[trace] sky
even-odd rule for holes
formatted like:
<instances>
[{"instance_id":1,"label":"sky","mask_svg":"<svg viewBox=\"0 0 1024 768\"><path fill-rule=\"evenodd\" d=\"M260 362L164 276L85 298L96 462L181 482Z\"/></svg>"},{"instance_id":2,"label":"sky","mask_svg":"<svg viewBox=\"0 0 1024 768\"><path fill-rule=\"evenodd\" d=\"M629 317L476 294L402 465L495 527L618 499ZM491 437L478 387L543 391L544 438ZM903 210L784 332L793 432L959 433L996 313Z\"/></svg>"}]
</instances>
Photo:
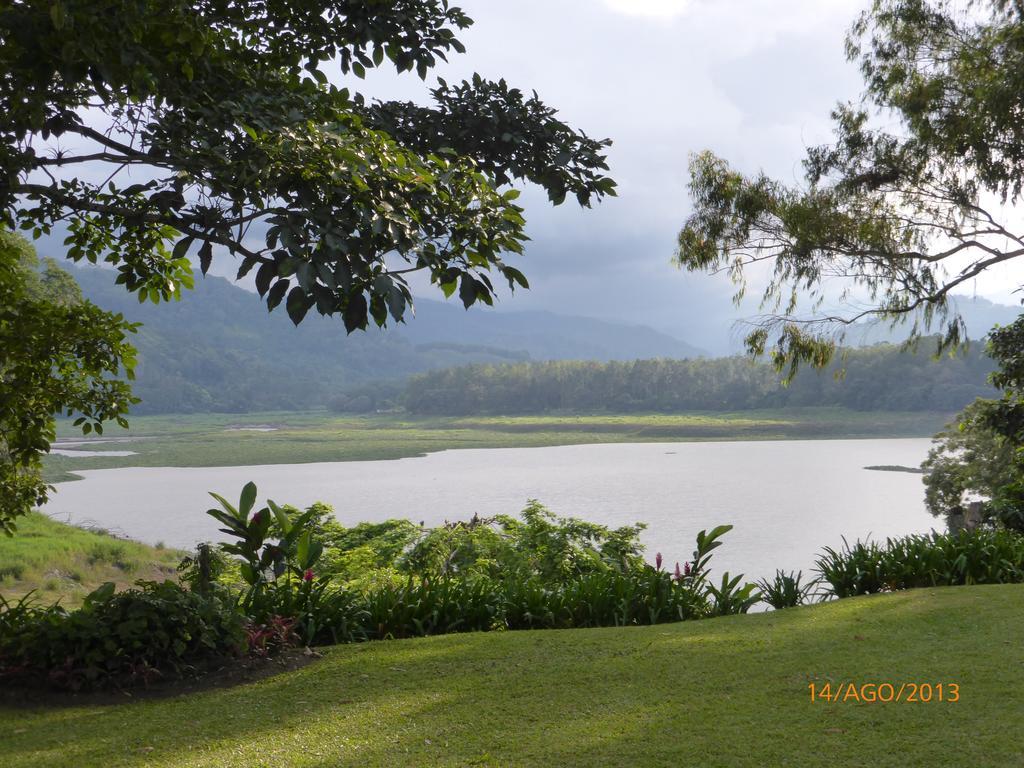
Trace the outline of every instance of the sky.
<instances>
[{"instance_id":1,"label":"sky","mask_svg":"<svg viewBox=\"0 0 1024 768\"><path fill-rule=\"evenodd\" d=\"M536 92L569 123L594 137L611 137L610 174L619 184L619 195L587 211L569 203L554 209L540 190L527 190L524 197L531 240L521 264L531 282L531 290L502 300L501 309L542 309L650 325L707 348L735 345L742 334L733 321L756 311L756 305L732 306L733 288L725 277L682 272L670 264L676 235L691 210L686 187L688 155L708 148L745 173L761 171L785 181L798 181L806 148L831 139L830 111L839 102L858 98L862 85L856 66L845 60L844 39L849 26L865 5L865 0L519 0L513 3L488 0L463 0L458 3L476 23L460 37L469 50L434 72L452 81L476 73ZM429 82L380 70L356 86L375 98L426 101ZM997 302L1018 303L1013 290L1022 282L1006 271L981 278L972 290ZM426 286L416 286L417 294L435 296ZM338 73L328 73L337 83L345 82Z\"/></svg>"}]
</instances>

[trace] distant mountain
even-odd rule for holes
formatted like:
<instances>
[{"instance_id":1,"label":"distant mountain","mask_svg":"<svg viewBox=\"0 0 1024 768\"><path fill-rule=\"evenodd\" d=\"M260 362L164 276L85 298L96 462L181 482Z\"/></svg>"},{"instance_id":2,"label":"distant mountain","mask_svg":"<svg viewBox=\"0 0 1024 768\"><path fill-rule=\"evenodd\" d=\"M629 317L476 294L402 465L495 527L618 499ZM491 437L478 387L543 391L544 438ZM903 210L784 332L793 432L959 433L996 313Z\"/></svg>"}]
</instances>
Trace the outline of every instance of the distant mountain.
<instances>
[{"instance_id":1,"label":"distant mountain","mask_svg":"<svg viewBox=\"0 0 1024 768\"><path fill-rule=\"evenodd\" d=\"M952 301L955 308L963 317L967 327L969 338L978 339L983 337L996 325L1006 326L1014 322L1024 312L1024 308L1020 305L1007 305L994 303L984 298L977 297L955 296Z\"/></svg>"},{"instance_id":2,"label":"distant mountain","mask_svg":"<svg viewBox=\"0 0 1024 768\"><path fill-rule=\"evenodd\" d=\"M543 311L466 311L460 306L433 301L418 299L416 303L416 318L399 330L402 336L417 344L454 341L522 351L535 360L596 360L603 361L660 358L691 358L708 356L706 352L678 339L648 327L614 323L589 318L565 316Z\"/></svg>"},{"instance_id":3,"label":"distant mountain","mask_svg":"<svg viewBox=\"0 0 1024 768\"><path fill-rule=\"evenodd\" d=\"M311 313L299 327L294 327L283 311L268 313L258 297L223 278L206 277L179 302L156 305L138 303L137 298L113 283L114 273L101 268L73 267L69 270L82 287L83 294L95 303L144 325L133 342L140 352L135 393L144 401L133 409L134 413L221 412L305 408L324 405L340 394L373 382L396 381L418 372L473 363L501 363L537 359L588 358L606 360L645 357L693 357L701 352L674 338L651 329L538 312L496 312L483 308L465 311L459 306L418 299L416 316L401 328L346 335L340 321Z\"/></svg>"},{"instance_id":4,"label":"distant mountain","mask_svg":"<svg viewBox=\"0 0 1024 768\"><path fill-rule=\"evenodd\" d=\"M982 339L997 324L1003 326L1011 324L1024 312L1024 306L998 304L984 298L956 295L951 297L951 311L959 313L963 318L967 331L968 338L974 340ZM906 339L909 331L909 323L890 329L884 322L852 328L846 342L852 345L869 345L880 342L899 342ZM929 333L939 333L942 329L937 325L933 325Z\"/></svg>"}]
</instances>

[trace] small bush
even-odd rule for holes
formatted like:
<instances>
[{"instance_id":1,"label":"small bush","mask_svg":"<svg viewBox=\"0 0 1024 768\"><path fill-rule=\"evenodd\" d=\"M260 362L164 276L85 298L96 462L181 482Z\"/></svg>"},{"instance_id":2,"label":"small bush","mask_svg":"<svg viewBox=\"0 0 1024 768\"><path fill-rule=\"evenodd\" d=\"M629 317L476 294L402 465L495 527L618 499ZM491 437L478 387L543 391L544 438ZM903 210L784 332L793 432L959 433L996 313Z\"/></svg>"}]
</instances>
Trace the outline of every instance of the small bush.
<instances>
[{"instance_id":1,"label":"small bush","mask_svg":"<svg viewBox=\"0 0 1024 768\"><path fill-rule=\"evenodd\" d=\"M0 580L11 579L9 580L16 581L22 579L25 573L25 568L23 564L16 563L12 565L0 565Z\"/></svg>"},{"instance_id":2,"label":"small bush","mask_svg":"<svg viewBox=\"0 0 1024 768\"><path fill-rule=\"evenodd\" d=\"M819 583L817 579L807 582L802 581L803 575L801 571L786 573L778 569L772 579L763 579L757 583L762 595L761 600L777 610L803 605L811 601L815 595Z\"/></svg>"},{"instance_id":3,"label":"small bush","mask_svg":"<svg viewBox=\"0 0 1024 768\"><path fill-rule=\"evenodd\" d=\"M89 566L100 564L113 566L127 572L134 570L134 564L130 559L128 545L124 542L113 540L96 542L89 550L86 557Z\"/></svg>"}]
</instances>

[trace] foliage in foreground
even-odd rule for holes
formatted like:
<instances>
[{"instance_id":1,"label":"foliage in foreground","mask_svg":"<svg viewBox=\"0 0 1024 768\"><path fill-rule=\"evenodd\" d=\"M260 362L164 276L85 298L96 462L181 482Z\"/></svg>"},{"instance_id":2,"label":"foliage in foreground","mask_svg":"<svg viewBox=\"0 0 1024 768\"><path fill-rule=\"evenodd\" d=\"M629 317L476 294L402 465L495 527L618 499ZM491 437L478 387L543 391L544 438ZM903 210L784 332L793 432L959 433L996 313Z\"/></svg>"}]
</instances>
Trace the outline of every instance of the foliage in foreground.
<instances>
[{"instance_id":1,"label":"foliage in foreground","mask_svg":"<svg viewBox=\"0 0 1024 768\"><path fill-rule=\"evenodd\" d=\"M1005 528L1024 533L1024 354L1024 315L1006 327L996 327L989 336L986 352L998 364L989 381L1000 390L1000 399L978 399L957 416L953 424L935 436L934 445L922 467L925 471L926 503L933 515L944 516L950 529L980 525ZM981 513L974 520L965 514L971 499L981 498Z\"/></svg>"},{"instance_id":2,"label":"foliage in foreground","mask_svg":"<svg viewBox=\"0 0 1024 768\"><path fill-rule=\"evenodd\" d=\"M257 487L250 482L236 505L215 494L221 508L209 510L231 539L217 548L206 544L182 564L182 584L140 582L138 588L117 593L111 583L94 592L79 611L42 607L28 599L0 604L0 678L73 689L150 682L159 677L190 673L214 659L247 655L267 657L297 644L322 645L481 631L651 625L744 613L761 600L779 610L823 599L928 586L1024 582L1024 537L1012 531L984 529L886 540L885 545L859 542L837 551L826 547L816 566L821 578L806 581L801 573L780 572L754 585L726 572L711 579L710 559L731 525L698 533L693 558L668 570L659 552L653 565L644 562L637 538L642 525L612 529L571 518L558 518L534 502L518 518L502 517L424 529L402 520L344 528L330 518L327 506L315 505L304 511L272 503L256 510Z\"/></svg>"},{"instance_id":3,"label":"foliage in foreground","mask_svg":"<svg viewBox=\"0 0 1024 768\"><path fill-rule=\"evenodd\" d=\"M529 505L519 520L508 517L451 524L424 531L399 521L347 530L326 519L325 508L318 504L303 512L269 503L255 512L256 486L249 482L236 505L215 494L221 508L208 511L234 540L221 546L221 551L236 558L243 583L237 604L250 620L264 623L276 617L291 618L305 643L331 643L497 629L558 628L652 624L747 611L759 599L754 586L726 573L717 585L708 578L711 554L731 525L699 532L692 561L670 573L662 569L660 554L654 568L643 561L637 538L643 526L628 526L615 530L571 518L559 519L535 502ZM377 566L375 579L351 572L352 563ZM324 553L334 551L336 572L318 570ZM197 588L204 591L225 587L198 579Z\"/></svg>"},{"instance_id":4,"label":"foliage in foreground","mask_svg":"<svg viewBox=\"0 0 1024 768\"><path fill-rule=\"evenodd\" d=\"M327 520L322 504L302 511L273 504L255 510L256 487L250 482L235 505L216 495L221 508L209 510L232 539L216 549L206 544L182 565L182 583L140 583L138 588L116 594L111 583L91 594L79 611L40 607L29 599L0 605L0 677L73 689L149 682L159 676L185 674L211 659L243 654L267 656L295 644L329 644L474 631L647 625L747 612L760 598L755 586L725 572L717 582L709 577L712 554L731 525L699 532L691 561L665 571L660 553L654 567L643 561L637 537L642 525L614 530L570 518L560 519L533 503L519 519L476 520L423 531L409 524L343 529ZM381 564L376 577L347 580L341 575L358 563L365 565L371 552ZM317 570L329 551L334 550L334 571Z\"/></svg>"},{"instance_id":5,"label":"foliage in foreground","mask_svg":"<svg viewBox=\"0 0 1024 768\"><path fill-rule=\"evenodd\" d=\"M688 270L727 272L736 284L738 299L747 287L746 267L771 265L762 297L763 314L745 340L748 351L759 355L769 349L776 365L794 374L799 363L825 366L848 327L874 318L896 324L910 319L912 339L942 321L940 349L963 342L963 323L949 301L952 293L992 267L1024 257L1024 233L1011 212L1024 190L1024 134L1019 116L1024 105L1024 14L1020 3L1006 0L875 0L855 23L847 43L848 57L858 62L865 80L861 103L840 104L833 112L835 142L808 150L803 182L795 185L763 175L745 176L708 151L693 156L690 169L693 212L678 235L677 263Z\"/></svg>"},{"instance_id":6,"label":"foliage in foreground","mask_svg":"<svg viewBox=\"0 0 1024 768\"><path fill-rule=\"evenodd\" d=\"M58 605L41 607L28 596L13 603L0 599L0 680L45 682L54 687L75 690L99 686L145 684L165 675L181 675L211 660L241 653L245 646L243 616L217 596L200 595L169 581L161 582L142 582L135 588L116 593L111 582L89 595L80 609L69 612Z\"/></svg>"},{"instance_id":7,"label":"foliage in foreground","mask_svg":"<svg viewBox=\"0 0 1024 768\"><path fill-rule=\"evenodd\" d=\"M122 372L132 377L136 351L127 343L127 334L135 330L121 315L106 312L82 298L75 282L51 261L40 275L38 259L32 246L0 225L0 533L13 533L15 518L46 501L48 488L42 479L42 460L56 436L54 414L75 415L85 434L102 432L102 423L110 420L127 427L124 417L132 400L128 385L114 378Z\"/></svg>"},{"instance_id":8,"label":"foliage in foreground","mask_svg":"<svg viewBox=\"0 0 1024 768\"><path fill-rule=\"evenodd\" d=\"M835 597L844 598L857 595L925 587L1024 582L1024 535L1008 530L977 529L952 533L936 533L890 538L883 544L868 542L845 543L840 550L826 547L817 561L817 569Z\"/></svg>"}]
</instances>

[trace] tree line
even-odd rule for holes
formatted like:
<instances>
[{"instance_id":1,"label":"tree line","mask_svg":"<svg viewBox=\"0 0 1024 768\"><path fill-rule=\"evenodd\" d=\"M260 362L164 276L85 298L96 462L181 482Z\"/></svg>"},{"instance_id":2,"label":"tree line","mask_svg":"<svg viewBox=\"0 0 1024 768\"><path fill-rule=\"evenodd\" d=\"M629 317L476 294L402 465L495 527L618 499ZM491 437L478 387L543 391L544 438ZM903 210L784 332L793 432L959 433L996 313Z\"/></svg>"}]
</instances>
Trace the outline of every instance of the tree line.
<instances>
[{"instance_id":1,"label":"tree line","mask_svg":"<svg viewBox=\"0 0 1024 768\"><path fill-rule=\"evenodd\" d=\"M773 366L740 357L684 360L658 359L623 362L559 361L497 365L473 365L429 372L410 378L400 400L408 412L421 415L531 414L562 411L667 412L693 410L737 410L794 406L833 406L861 410L922 411L956 411L978 397L991 397L994 391L986 379L995 367L977 343L960 356L936 358L920 349L917 354L888 343L868 348L847 350L844 356L821 371L806 371L785 386Z\"/></svg>"}]
</instances>

